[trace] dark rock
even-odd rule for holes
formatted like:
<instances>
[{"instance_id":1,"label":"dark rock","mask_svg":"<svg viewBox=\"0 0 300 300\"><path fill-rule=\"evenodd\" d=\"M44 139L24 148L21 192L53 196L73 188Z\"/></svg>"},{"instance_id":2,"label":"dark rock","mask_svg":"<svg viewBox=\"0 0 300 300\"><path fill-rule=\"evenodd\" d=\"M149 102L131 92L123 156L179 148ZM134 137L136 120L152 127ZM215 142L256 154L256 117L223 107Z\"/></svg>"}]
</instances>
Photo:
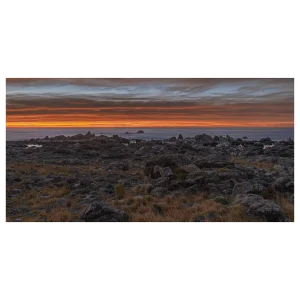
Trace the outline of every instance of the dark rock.
<instances>
[{"instance_id":1,"label":"dark rock","mask_svg":"<svg viewBox=\"0 0 300 300\"><path fill-rule=\"evenodd\" d=\"M241 153L241 156L255 156L260 155L264 153L263 144L259 144L257 145L251 145L243 149Z\"/></svg>"},{"instance_id":2,"label":"dark rock","mask_svg":"<svg viewBox=\"0 0 300 300\"><path fill-rule=\"evenodd\" d=\"M54 150L53 153L62 154L71 154L72 152L71 150L62 146L63 147L59 147Z\"/></svg>"},{"instance_id":3,"label":"dark rock","mask_svg":"<svg viewBox=\"0 0 300 300\"><path fill-rule=\"evenodd\" d=\"M23 222L23 219L19 218L12 220L14 222Z\"/></svg>"},{"instance_id":4,"label":"dark rock","mask_svg":"<svg viewBox=\"0 0 300 300\"><path fill-rule=\"evenodd\" d=\"M224 159L217 157L212 158L208 157L203 157L203 158L196 161L195 160L195 164L198 168L202 169L203 168L222 168L227 167L234 166L234 163L229 160L229 158L222 158Z\"/></svg>"},{"instance_id":5,"label":"dark rock","mask_svg":"<svg viewBox=\"0 0 300 300\"><path fill-rule=\"evenodd\" d=\"M148 154L148 150L147 148L143 146L134 153L134 156L138 156L139 157L144 156Z\"/></svg>"},{"instance_id":6,"label":"dark rock","mask_svg":"<svg viewBox=\"0 0 300 300\"><path fill-rule=\"evenodd\" d=\"M280 206L276 204L273 200L266 200L259 195L251 194L246 195L238 195L234 201L233 205L241 205L245 211L248 215L252 215L256 217L261 221L274 222L281 222L288 221L283 212Z\"/></svg>"},{"instance_id":7,"label":"dark rock","mask_svg":"<svg viewBox=\"0 0 300 300\"><path fill-rule=\"evenodd\" d=\"M205 222L206 221L206 217L203 215L199 215L201 216L196 217L194 221L195 222Z\"/></svg>"},{"instance_id":8,"label":"dark rock","mask_svg":"<svg viewBox=\"0 0 300 300\"><path fill-rule=\"evenodd\" d=\"M153 169L151 176L151 178L156 179L160 177L165 178L174 178L174 175L171 169L168 167L163 168L158 166L155 166Z\"/></svg>"},{"instance_id":9,"label":"dark rock","mask_svg":"<svg viewBox=\"0 0 300 300\"><path fill-rule=\"evenodd\" d=\"M156 204L153 204L153 208L154 212L158 214L159 215L163 215L163 209L160 205Z\"/></svg>"},{"instance_id":10,"label":"dark rock","mask_svg":"<svg viewBox=\"0 0 300 300\"><path fill-rule=\"evenodd\" d=\"M288 177L278 177L271 185L271 187L275 190L282 193L288 192L290 193L294 193L294 181L290 180L292 179Z\"/></svg>"},{"instance_id":11,"label":"dark rock","mask_svg":"<svg viewBox=\"0 0 300 300\"><path fill-rule=\"evenodd\" d=\"M137 133L140 134L140 133L144 133L144 131L142 130L138 130Z\"/></svg>"},{"instance_id":12,"label":"dark rock","mask_svg":"<svg viewBox=\"0 0 300 300\"><path fill-rule=\"evenodd\" d=\"M156 197L163 197L166 193L167 195L167 189L162 187L156 187L158 188L153 189L150 194Z\"/></svg>"},{"instance_id":13,"label":"dark rock","mask_svg":"<svg viewBox=\"0 0 300 300\"><path fill-rule=\"evenodd\" d=\"M154 188L155 187L151 184L140 184L142 185L135 186L133 190L135 193L140 194L147 194L151 192Z\"/></svg>"},{"instance_id":14,"label":"dark rock","mask_svg":"<svg viewBox=\"0 0 300 300\"><path fill-rule=\"evenodd\" d=\"M63 197L61 198L56 201L56 205L61 206L66 206L68 199L65 197Z\"/></svg>"},{"instance_id":15,"label":"dark rock","mask_svg":"<svg viewBox=\"0 0 300 300\"><path fill-rule=\"evenodd\" d=\"M94 202L89 206L85 209L80 218L86 221L87 222L123 222L128 221L128 216L125 212L118 209L110 206L105 202Z\"/></svg>"},{"instance_id":16,"label":"dark rock","mask_svg":"<svg viewBox=\"0 0 300 300\"><path fill-rule=\"evenodd\" d=\"M181 169L188 173L193 173L201 170L194 164L188 164L190 165L185 165L181 166L181 168L179 169Z\"/></svg>"},{"instance_id":17,"label":"dark rock","mask_svg":"<svg viewBox=\"0 0 300 300\"><path fill-rule=\"evenodd\" d=\"M260 182L262 181L255 181L251 180L253 181L246 181L239 183L236 184L233 189L232 193L233 195L244 194L258 194L265 190L266 187Z\"/></svg>"},{"instance_id":18,"label":"dark rock","mask_svg":"<svg viewBox=\"0 0 300 300\"><path fill-rule=\"evenodd\" d=\"M22 190L20 189L12 189L10 192L11 195L17 195L21 194Z\"/></svg>"},{"instance_id":19,"label":"dark rock","mask_svg":"<svg viewBox=\"0 0 300 300\"><path fill-rule=\"evenodd\" d=\"M197 142L204 141L212 141L213 139L210 135L204 134L198 134L200 135L196 135L194 138Z\"/></svg>"},{"instance_id":20,"label":"dark rock","mask_svg":"<svg viewBox=\"0 0 300 300\"><path fill-rule=\"evenodd\" d=\"M183 186L182 183L183 182L178 181L174 181L167 185L169 191L173 191L179 189Z\"/></svg>"},{"instance_id":21,"label":"dark rock","mask_svg":"<svg viewBox=\"0 0 300 300\"><path fill-rule=\"evenodd\" d=\"M183 204L183 206L189 208L193 208L200 207L200 204L199 203L187 202Z\"/></svg>"},{"instance_id":22,"label":"dark rock","mask_svg":"<svg viewBox=\"0 0 300 300\"><path fill-rule=\"evenodd\" d=\"M176 137L172 137L170 138L166 141L173 142L177 140Z\"/></svg>"},{"instance_id":23,"label":"dark rock","mask_svg":"<svg viewBox=\"0 0 300 300\"><path fill-rule=\"evenodd\" d=\"M186 193L190 194L194 194L198 192L199 191L199 187L198 184L196 184L192 186L187 188L186 191Z\"/></svg>"},{"instance_id":24,"label":"dark rock","mask_svg":"<svg viewBox=\"0 0 300 300\"><path fill-rule=\"evenodd\" d=\"M260 141L261 143L266 144L272 144L273 143L271 139L272 138L266 137L268 138L262 138Z\"/></svg>"},{"instance_id":25,"label":"dark rock","mask_svg":"<svg viewBox=\"0 0 300 300\"><path fill-rule=\"evenodd\" d=\"M183 138L182 134L179 134L178 139L182 140Z\"/></svg>"},{"instance_id":26,"label":"dark rock","mask_svg":"<svg viewBox=\"0 0 300 300\"><path fill-rule=\"evenodd\" d=\"M177 165L173 158L165 156L162 156L160 157L147 162L146 165L144 172L146 176L151 176L151 178L155 178L155 175L153 175L153 171L155 166L162 167L162 168L169 167L172 171L172 169L177 167Z\"/></svg>"}]
</instances>

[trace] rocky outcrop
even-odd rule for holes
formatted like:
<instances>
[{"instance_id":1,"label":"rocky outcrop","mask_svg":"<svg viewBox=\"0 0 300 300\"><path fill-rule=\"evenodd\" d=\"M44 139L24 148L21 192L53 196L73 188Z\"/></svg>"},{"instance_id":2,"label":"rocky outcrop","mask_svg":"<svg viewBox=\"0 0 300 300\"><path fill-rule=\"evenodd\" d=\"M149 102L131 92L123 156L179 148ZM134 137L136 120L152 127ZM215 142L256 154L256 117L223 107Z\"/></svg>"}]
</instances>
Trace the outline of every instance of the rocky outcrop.
<instances>
[{"instance_id":1,"label":"rocky outcrop","mask_svg":"<svg viewBox=\"0 0 300 300\"><path fill-rule=\"evenodd\" d=\"M283 212L280 206L276 204L273 200L267 200L258 195L252 194L246 195L238 195L234 203L232 204L233 206L238 205L242 206L246 213L247 214L252 216L257 217L257 221L277 222L281 222L288 221Z\"/></svg>"},{"instance_id":2,"label":"rocky outcrop","mask_svg":"<svg viewBox=\"0 0 300 300\"><path fill-rule=\"evenodd\" d=\"M81 219L85 221L86 222L123 222L128 221L128 215L124 212L116 208L110 206L105 202L95 202L93 203L87 207L81 215Z\"/></svg>"}]
</instances>

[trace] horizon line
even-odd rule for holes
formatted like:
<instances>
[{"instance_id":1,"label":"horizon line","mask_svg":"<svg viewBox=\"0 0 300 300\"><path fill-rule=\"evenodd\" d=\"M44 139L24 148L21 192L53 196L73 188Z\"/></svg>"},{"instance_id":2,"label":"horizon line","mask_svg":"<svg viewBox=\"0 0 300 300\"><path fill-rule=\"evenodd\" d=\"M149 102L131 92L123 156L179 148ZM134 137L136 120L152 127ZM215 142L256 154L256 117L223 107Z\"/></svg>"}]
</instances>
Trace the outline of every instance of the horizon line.
<instances>
[{"instance_id":1,"label":"horizon line","mask_svg":"<svg viewBox=\"0 0 300 300\"><path fill-rule=\"evenodd\" d=\"M228 125L224 126L182 126L178 125L180 126L110 126L112 127L106 126L6 126L6 129L11 129L15 128L20 129L56 129L74 128L74 129L78 128L82 129L87 128L108 129L119 128L117 129L124 128L137 128L141 129L145 128L162 128L166 129L177 128L248 128L252 129L261 128L268 128L289 129L294 129L294 126L291 127L287 126L252 126L246 125L232 126Z\"/></svg>"}]
</instances>

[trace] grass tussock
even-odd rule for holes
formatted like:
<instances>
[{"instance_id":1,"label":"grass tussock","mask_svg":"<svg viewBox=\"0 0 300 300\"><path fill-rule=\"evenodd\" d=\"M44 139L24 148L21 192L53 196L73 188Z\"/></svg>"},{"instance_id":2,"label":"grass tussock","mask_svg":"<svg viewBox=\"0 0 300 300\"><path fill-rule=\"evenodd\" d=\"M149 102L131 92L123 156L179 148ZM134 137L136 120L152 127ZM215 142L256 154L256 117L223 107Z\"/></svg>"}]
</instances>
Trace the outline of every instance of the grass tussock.
<instances>
[{"instance_id":1,"label":"grass tussock","mask_svg":"<svg viewBox=\"0 0 300 300\"><path fill-rule=\"evenodd\" d=\"M232 162L233 162L240 165L249 166L254 166L260 169L262 169L268 171L272 170L274 166L274 163L270 162L262 162L252 161L249 159L244 159L236 157L232 157Z\"/></svg>"},{"instance_id":2,"label":"grass tussock","mask_svg":"<svg viewBox=\"0 0 300 300\"><path fill-rule=\"evenodd\" d=\"M47 221L52 222L68 222L72 221L74 217L70 211L66 209L62 208L56 208L51 214L47 216Z\"/></svg>"},{"instance_id":3,"label":"grass tussock","mask_svg":"<svg viewBox=\"0 0 300 300\"><path fill-rule=\"evenodd\" d=\"M228 172L231 170L228 168L224 167L217 170L219 171L217 172L222 173Z\"/></svg>"},{"instance_id":4,"label":"grass tussock","mask_svg":"<svg viewBox=\"0 0 300 300\"><path fill-rule=\"evenodd\" d=\"M282 209L284 213L289 219L290 222L294 222L294 204L292 203L287 199L278 195L278 196L275 197L274 200Z\"/></svg>"},{"instance_id":5,"label":"grass tussock","mask_svg":"<svg viewBox=\"0 0 300 300\"><path fill-rule=\"evenodd\" d=\"M125 189L124 185L120 184L116 184L118 185L115 185L114 189L115 193L117 199L120 199L124 197L125 195Z\"/></svg>"},{"instance_id":6,"label":"grass tussock","mask_svg":"<svg viewBox=\"0 0 300 300\"><path fill-rule=\"evenodd\" d=\"M195 221L196 218L200 216L205 216L205 221L224 222L244 222L251 221L249 217L245 215L241 207L238 206L233 208L214 200L206 199L204 193L192 196L186 197L185 196L175 197L166 196L162 198L153 197L149 195L145 196L141 199L140 198L128 197L120 202L115 201L112 205L124 211L129 215L130 221L139 222L182 222Z\"/></svg>"}]
</instances>

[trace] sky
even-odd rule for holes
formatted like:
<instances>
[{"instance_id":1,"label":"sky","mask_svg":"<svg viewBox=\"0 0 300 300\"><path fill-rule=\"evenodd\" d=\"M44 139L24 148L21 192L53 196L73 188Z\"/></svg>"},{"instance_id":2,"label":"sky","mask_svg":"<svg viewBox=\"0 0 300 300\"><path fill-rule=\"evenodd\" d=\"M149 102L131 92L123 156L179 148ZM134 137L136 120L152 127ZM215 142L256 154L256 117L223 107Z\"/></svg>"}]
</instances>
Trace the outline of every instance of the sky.
<instances>
[{"instance_id":1,"label":"sky","mask_svg":"<svg viewBox=\"0 0 300 300\"><path fill-rule=\"evenodd\" d=\"M177 79L55 79L11 78L6 78L6 127L13 127L131 127L288 127L294 127L294 79Z\"/></svg>"}]
</instances>

